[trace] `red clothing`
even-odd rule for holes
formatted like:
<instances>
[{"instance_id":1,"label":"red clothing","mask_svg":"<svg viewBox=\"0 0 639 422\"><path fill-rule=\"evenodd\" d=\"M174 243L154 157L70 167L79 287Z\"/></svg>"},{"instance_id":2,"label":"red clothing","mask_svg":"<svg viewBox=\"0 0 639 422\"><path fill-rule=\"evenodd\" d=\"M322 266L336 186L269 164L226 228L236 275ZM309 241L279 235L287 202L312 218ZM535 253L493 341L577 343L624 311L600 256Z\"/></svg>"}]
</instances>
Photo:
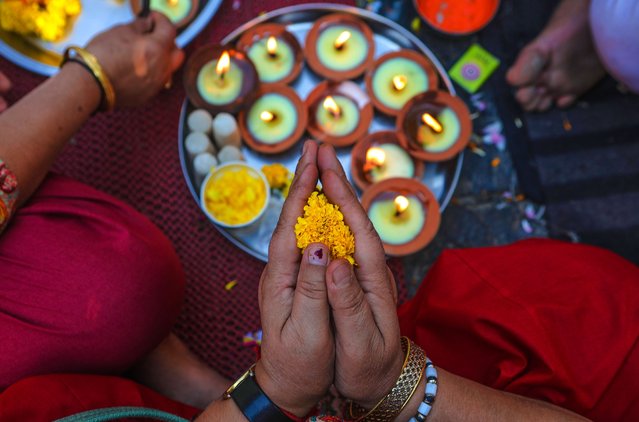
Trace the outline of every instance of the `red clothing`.
<instances>
[{"instance_id":1,"label":"red clothing","mask_svg":"<svg viewBox=\"0 0 639 422\"><path fill-rule=\"evenodd\" d=\"M421 345L435 364L454 373L498 389L550 402L596 420L609 421L639 421L639 268L614 254L598 248L546 240L528 240L504 247L452 250L443 253L422 284L417 296L399 309L402 332Z\"/></svg>"},{"instance_id":2,"label":"red clothing","mask_svg":"<svg viewBox=\"0 0 639 422\"><path fill-rule=\"evenodd\" d=\"M148 219L118 200L80 183L61 176L49 176L30 201L16 213L0 240L0 390L27 376L60 372L117 374L123 372L154 348L167 336L180 310L184 285L180 262L169 241Z\"/></svg>"}]
</instances>

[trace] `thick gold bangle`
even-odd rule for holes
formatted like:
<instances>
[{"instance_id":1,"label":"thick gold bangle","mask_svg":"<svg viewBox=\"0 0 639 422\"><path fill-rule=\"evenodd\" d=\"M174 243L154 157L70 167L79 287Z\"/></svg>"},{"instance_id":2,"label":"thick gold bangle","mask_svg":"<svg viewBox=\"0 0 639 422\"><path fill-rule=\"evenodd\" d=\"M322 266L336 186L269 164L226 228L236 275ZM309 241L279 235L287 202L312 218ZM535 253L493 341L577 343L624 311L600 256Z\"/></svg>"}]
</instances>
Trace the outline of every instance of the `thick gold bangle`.
<instances>
[{"instance_id":1,"label":"thick gold bangle","mask_svg":"<svg viewBox=\"0 0 639 422\"><path fill-rule=\"evenodd\" d=\"M100 86L103 95L102 102L100 106L100 110L105 111L110 111L114 108L116 101L116 97L114 89L108 77L95 56L84 49L76 46L69 46L65 50L61 67L68 61L73 59L82 61L91 72ZM72 52L76 57L71 57Z\"/></svg>"},{"instance_id":2,"label":"thick gold bangle","mask_svg":"<svg viewBox=\"0 0 639 422\"><path fill-rule=\"evenodd\" d=\"M358 405L357 403L351 402L350 407L350 416L358 421L365 422L385 422L394 420L395 418L407 404L415 392L420 382L423 375L427 360L426 355L422 349L406 337L401 337L402 347L406 355L402 371L395 385L387 395L383 398L369 411Z\"/></svg>"}]
</instances>

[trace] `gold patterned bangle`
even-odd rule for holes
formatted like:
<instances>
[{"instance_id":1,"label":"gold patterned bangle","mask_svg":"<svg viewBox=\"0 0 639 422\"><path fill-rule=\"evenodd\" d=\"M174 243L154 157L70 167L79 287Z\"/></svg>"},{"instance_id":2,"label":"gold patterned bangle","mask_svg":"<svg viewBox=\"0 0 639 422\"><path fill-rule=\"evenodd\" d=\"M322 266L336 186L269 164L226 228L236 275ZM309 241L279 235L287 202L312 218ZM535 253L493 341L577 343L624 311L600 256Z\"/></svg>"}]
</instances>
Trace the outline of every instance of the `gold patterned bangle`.
<instances>
[{"instance_id":1,"label":"gold patterned bangle","mask_svg":"<svg viewBox=\"0 0 639 422\"><path fill-rule=\"evenodd\" d=\"M369 411L353 402L350 403L350 416L358 421L365 422L383 422L392 421L399 414L409 401L415 392L420 382L423 375L427 360L426 355L422 349L406 337L401 337L402 347L406 355L402 371L395 385L387 395L378 402L376 406Z\"/></svg>"},{"instance_id":2,"label":"gold patterned bangle","mask_svg":"<svg viewBox=\"0 0 639 422\"><path fill-rule=\"evenodd\" d=\"M116 101L116 97L114 89L107 75L95 56L86 50L76 46L69 46L65 50L61 67L68 61L73 60L80 60L90 71L98 83L101 89L103 95L100 110L105 111L110 111L114 108ZM72 52L75 56L71 56Z\"/></svg>"}]
</instances>

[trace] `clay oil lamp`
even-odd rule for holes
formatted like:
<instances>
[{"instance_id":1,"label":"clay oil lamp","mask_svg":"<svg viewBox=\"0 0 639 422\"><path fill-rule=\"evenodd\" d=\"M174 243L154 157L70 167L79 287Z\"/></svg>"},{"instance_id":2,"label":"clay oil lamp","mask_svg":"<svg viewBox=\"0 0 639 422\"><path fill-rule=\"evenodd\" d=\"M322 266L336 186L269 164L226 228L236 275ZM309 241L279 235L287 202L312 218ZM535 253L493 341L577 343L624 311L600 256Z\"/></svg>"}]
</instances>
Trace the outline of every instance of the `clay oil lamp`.
<instances>
[{"instance_id":1,"label":"clay oil lamp","mask_svg":"<svg viewBox=\"0 0 639 422\"><path fill-rule=\"evenodd\" d=\"M256 26L244 33L237 44L238 50L244 51L256 67L261 82L265 84L270 83L279 83L286 84L296 79L303 67L303 52L297 40L283 25L272 23L267 23Z\"/></svg>"},{"instance_id":2,"label":"clay oil lamp","mask_svg":"<svg viewBox=\"0 0 639 422\"><path fill-rule=\"evenodd\" d=\"M151 10L159 12L165 15L173 24L176 28L180 29L186 26L194 19L198 12L199 4L199 0L151 0L150 5ZM131 5L134 15L138 16L141 10L143 1L141 0L132 0Z\"/></svg>"},{"instance_id":3,"label":"clay oil lamp","mask_svg":"<svg viewBox=\"0 0 639 422\"><path fill-rule=\"evenodd\" d=\"M472 124L469 110L463 101L459 98L442 91L429 91L413 98L403 107L397 118L396 125L398 137L401 145L409 151L414 157L426 161L444 161L452 158L466 147L472 134Z\"/></svg>"},{"instance_id":4,"label":"clay oil lamp","mask_svg":"<svg viewBox=\"0 0 639 422\"><path fill-rule=\"evenodd\" d=\"M370 28L360 19L349 14L341 13L333 13L325 16L317 20L307 35L305 51L307 61L311 69L316 73L329 80L338 81L357 78L367 70L373 64L374 49L373 34Z\"/></svg>"},{"instance_id":5,"label":"clay oil lamp","mask_svg":"<svg viewBox=\"0 0 639 422\"><path fill-rule=\"evenodd\" d=\"M202 47L195 52L187 62L184 74L184 87L190 101L198 108L205 109L214 114L221 112L233 113L238 111L247 99L254 95L259 83L257 72L253 64L244 53L233 49L227 46L215 45L208 45Z\"/></svg>"},{"instance_id":6,"label":"clay oil lamp","mask_svg":"<svg viewBox=\"0 0 639 422\"><path fill-rule=\"evenodd\" d=\"M373 107L366 93L356 84L350 81L335 83L324 81L317 86L308 96L306 100L309 116L308 131L318 141L330 143L337 147L344 147L352 144L366 135L374 114Z\"/></svg>"},{"instance_id":7,"label":"clay oil lamp","mask_svg":"<svg viewBox=\"0 0 639 422\"><path fill-rule=\"evenodd\" d=\"M363 194L361 202L382 241L386 253L391 256L404 256L417 252L429 244L435 236L439 227L441 218L438 201L427 187L414 179L398 178L391 178L370 186Z\"/></svg>"},{"instance_id":8,"label":"clay oil lamp","mask_svg":"<svg viewBox=\"0 0 639 422\"><path fill-rule=\"evenodd\" d=\"M293 89L284 85L265 85L260 88L258 95L246 104L239 114L239 124L242 137L248 146L257 151L267 154L279 153L292 147L302 136L307 126L308 113L305 103L301 100Z\"/></svg>"},{"instance_id":9,"label":"clay oil lamp","mask_svg":"<svg viewBox=\"0 0 639 422\"><path fill-rule=\"evenodd\" d=\"M405 49L385 54L375 61L374 65L367 73L365 80L367 89L376 108L387 115L396 116L407 102L416 95L431 90L436 90L438 86L438 75L436 69L425 56L414 51Z\"/></svg>"},{"instance_id":10,"label":"clay oil lamp","mask_svg":"<svg viewBox=\"0 0 639 422\"><path fill-rule=\"evenodd\" d=\"M370 134L355 144L351 154L351 174L355 183L360 189L365 190L370 184L379 182L386 179L395 177L410 178L422 178L424 167L423 162L412 157L400 144L394 131L381 131Z\"/></svg>"}]
</instances>

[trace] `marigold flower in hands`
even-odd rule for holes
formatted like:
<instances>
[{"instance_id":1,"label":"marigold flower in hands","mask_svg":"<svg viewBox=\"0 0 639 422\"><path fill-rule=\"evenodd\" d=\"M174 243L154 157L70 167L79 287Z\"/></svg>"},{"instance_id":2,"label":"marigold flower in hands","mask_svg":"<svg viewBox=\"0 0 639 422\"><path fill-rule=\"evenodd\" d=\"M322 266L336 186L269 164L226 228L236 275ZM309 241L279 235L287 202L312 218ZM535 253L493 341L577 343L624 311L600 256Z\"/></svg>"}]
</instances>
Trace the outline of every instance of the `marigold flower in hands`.
<instances>
[{"instance_id":1,"label":"marigold flower in hands","mask_svg":"<svg viewBox=\"0 0 639 422\"><path fill-rule=\"evenodd\" d=\"M330 203L324 194L316 191L311 194L308 200L307 204L304 208L304 215L298 218L295 227L295 232L297 240L297 246L303 251L310 243L321 243L327 245L330 249L331 255L331 259L345 258L352 264L356 263L353 257L355 249L355 238L349 227L345 224L343 215L339 210L338 206Z\"/></svg>"}]
</instances>

